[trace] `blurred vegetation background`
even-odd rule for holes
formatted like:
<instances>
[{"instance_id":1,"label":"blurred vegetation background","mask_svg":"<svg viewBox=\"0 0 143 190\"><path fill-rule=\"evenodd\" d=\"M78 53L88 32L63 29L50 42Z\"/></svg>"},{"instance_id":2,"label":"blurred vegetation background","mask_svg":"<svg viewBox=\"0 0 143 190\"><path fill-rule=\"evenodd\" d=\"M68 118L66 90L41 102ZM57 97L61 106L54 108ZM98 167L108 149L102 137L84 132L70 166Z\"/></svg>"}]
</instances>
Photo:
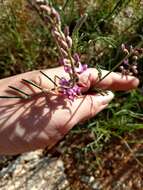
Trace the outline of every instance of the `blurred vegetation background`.
<instances>
[{"instance_id":1,"label":"blurred vegetation background","mask_svg":"<svg viewBox=\"0 0 143 190\"><path fill-rule=\"evenodd\" d=\"M83 0L49 0L52 4L60 13L63 27L69 25L71 34L74 38L74 47L82 56L82 61L87 63L90 67L98 67L110 70L110 69L122 59L121 48L121 43L138 47L143 47L143 0ZM1 78L36 69L50 68L53 67L58 66L58 57L57 50L47 26L46 27L37 14L26 0L1 0L0 5L0 76ZM76 148L81 151L95 151L96 153L101 150L114 137L125 139L128 144L128 136L138 130L142 130L143 126L143 103L142 84L138 89L131 92L118 92L115 99L106 110L105 110L96 117L85 123L87 124L80 125L73 129L66 139L70 139L79 135L79 134L84 143L77 144ZM74 28L78 20L84 13L88 13L88 17L76 35L75 37L73 34ZM142 81L143 75L143 61L142 57L139 61L139 76ZM133 143L142 143L142 141L135 138ZM88 140L84 141L85 134L89 137Z\"/></svg>"}]
</instances>

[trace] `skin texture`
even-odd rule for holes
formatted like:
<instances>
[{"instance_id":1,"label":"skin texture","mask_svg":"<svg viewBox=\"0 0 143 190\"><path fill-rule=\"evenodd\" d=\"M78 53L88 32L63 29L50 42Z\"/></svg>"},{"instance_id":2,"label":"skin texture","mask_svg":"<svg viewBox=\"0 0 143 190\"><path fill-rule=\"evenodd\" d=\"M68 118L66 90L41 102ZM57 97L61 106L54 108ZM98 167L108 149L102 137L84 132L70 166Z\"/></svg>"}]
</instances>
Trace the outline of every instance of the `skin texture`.
<instances>
[{"instance_id":1,"label":"skin texture","mask_svg":"<svg viewBox=\"0 0 143 190\"><path fill-rule=\"evenodd\" d=\"M78 123L94 116L108 106L109 102L113 99L114 95L111 91L123 90L130 90L137 87L139 83L138 79L134 77L128 76L124 77L117 73L112 73L99 83L98 80L98 73L96 69L90 68L79 76L79 87L80 85L82 90L84 94L76 98L73 102L66 99L60 95L44 93L42 93L38 88L32 87L21 82L22 78L26 79L31 80L46 89L50 89L54 88L53 83L44 76L38 71L34 71L18 75L0 80L0 95L9 95L13 93L12 91L8 91L8 86L11 85L23 89L27 93L33 96L30 100L8 99L0 99L0 154L7 155L12 155L42 148L48 147L49 149L55 145L58 141L62 139L67 132ZM54 80L55 75L60 77L65 76L67 77L62 67L51 69L42 71L48 75L48 76ZM90 91L91 88L96 87L94 86L104 89L109 89L108 94L103 95L91 92ZM109 71L102 71L102 76L103 76Z\"/></svg>"}]
</instances>

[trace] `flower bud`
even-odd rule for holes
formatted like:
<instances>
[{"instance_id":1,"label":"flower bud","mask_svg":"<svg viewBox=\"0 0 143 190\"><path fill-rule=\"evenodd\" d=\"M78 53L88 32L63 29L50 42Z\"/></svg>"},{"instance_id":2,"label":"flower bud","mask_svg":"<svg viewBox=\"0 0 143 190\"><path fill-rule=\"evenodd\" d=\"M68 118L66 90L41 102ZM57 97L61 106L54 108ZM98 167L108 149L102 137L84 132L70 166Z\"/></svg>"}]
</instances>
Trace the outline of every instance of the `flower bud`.
<instances>
[{"instance_id":1,"label":"flower bud","mask_svg":"<svg viewBox=\"0 0 143 190\"><path fill-rule=\"evenodd\" d=\"M130 45L130 53L133 53L134 51L134 49L132 45Z\"/></svg>"},{"instance_id":2,"label":"flower bud","mask_svg":"<svg viewBox=\"0 0 143 190\"><path fill-rule=\"evenodd\" d=\"M119 68L121 71L125 69L123 68L125 67L121 66Z\"/></svg>"},{"instance_id":3,"label":"flower bud","mask_svg":"<svg viewBox=\"0 0 143 190\"><path fill-rule=\"evenodd\" d=\"M132 69L132 70L134 74L138 74L138 70L136 69Z\"/></svg>"},{"instance_id":4,"label":"flower bud","mask_svg":"<svg viewBox=\"0 0 143 190\"><path fill-rule=\"evenodd\" d=\"M129 52L126 48L122 51L125 53L128 55L129 55Z\"/></svg>"},{"instance_id":5,"label":"flower bud","mask_svg":"<svg viewBox=\"0 0 143 190\"><path fill-rule=\"evenodd\" d=\"M40 5L40 8L45 11L50 15L51 13L51 8L47 5Z\"/></svg>"},{"instance_id":6,"label":"flower bud","mask_svg":"<svg viewBox=\"0 0 143 190\"><path fill-rule=\"evenodd\" d=\"M62 77L59 82L60 85L63 86L67 86L68 87L70 83L69 80L65 79L67 78Z\"/></svg>"},{"instance_id":7,"label":"flower bud","mask_svg":"<svg viewBox=\"0 0 143 190\"><path fill-rule=\"evenodd\" d=\"M66 37L69 36L69 27L67 25L64 29L64 33Z\"/></svg>"},{"instance_id":8,"label":"flower bud","mask_svg":"<svg viewBox=\"0 0 143 190\"><path fill-rule=\"evenodd\" d=\"M138 57L136 55L131 58L136 61L137 59L138 61Z\"/></svg>"},{"instance_id":9,"label":"flower bud","mask_svg":"<svg viewBox=\"0 0 143 190\"><path fill-rule=\"evenodd\" d=\"M36 0L36 3L39 4L45 4L45 0Z\"/></svg>"},{"instance_id":10,"label":"flower bud","mask_svg":"<svg viewBox=\"0 0 143 190\"><path fill-rule=\"evenodd\" d=\"M66 42L65 41L60 39L59 37L58 40L58 41L61 47L66 51L68 50L68 46Z\"/></svg>"},{"instance_id":11,"label":"flower bud","mask_svg":"<svg viewBox=\"0 0 143 190\"><path fill-rule=\"evenodd\" d=\"M129 60L128 59L124 59L123 64L125 65L129 65Z\"/></svg>"},{"instance_id":12,"label":"flower bud","mask_svg":"<svg viewBox=\"0 0 143 190\"><path fill-rule=\"evenodd\" d=\"M125 44L121 44L121 49L124 51L125 48L126 50L125 45Z\"/></svg>"},{"instance_id":13,"label":"flower bud","mask_svg":"<svg viewBox=\"0 0 143 190\"><path fill-rule=\"evenodd\" d=\"M130 68L135 69L137 69L137 67L138 66L134 65Z\"/></svg>"},{"instance_id":14,"label":"flower bud","mask_svg":"<svg viewBox=\"0 0 143 190\"><path fill-rule=\"evenodd\" d=\"M65 58L63 58L59 60L60 65L66 65L70 64L70 60Z\"/></svg>"},{"instance_id":15,"label":"flower bud","mask_svg":"<svg viewBox=\"0 0 143 190\"><path fill-rule=\"evenodd\" d=\"M64 57L68 57L68 53L62 48L60 48L61 52L63 56Z\"/></svg>"},{"instance_id":16,"label":"flower bud","mask_svg":"<svg viewBox=\"0 0 143 190\"><path fill-rule=\"evenodd\" d=\"M131 72L128 74L131 76L133 76L133 73Z\"/></svg>"},{"instance_id":17,"label":"flower bud","mask_svg":"<svg viewBox=\"0 0 143 190\"><path fill-rule=\"evenodd\" d=\"M80 74L87 70L87 66L88 68L87 64L82 65L81 62L78 62L79 66L78 64L78 67L75 67L75 72Z\"/></svg>"},{"instance_id":18,"label":"flower bud","mask_svg":"<svg viewBox=\"0 0 143 190\"><path fill-rule=\"evenodd\" d=\"M72 46L72 38L69 36L66 37L66 41L67 43L69 48L73 47Z\"/></svg>"},{"instance_id":19,"label":"flower bud","mask_svg":"<svg viewBox=\"0 0 143 190\"><path fill-rule=\"evenodd\" d=\"M53 34L57 39L61 37L60 33L54 29L52 31Z\"/></svg>"},{"instance_id":20,"label":"flower bud","mask_svg":"<svg viewBox=\"0 0 143 190\"><path fill-rule=\"evenodd\" d=\"M75 53L73 56L74 59L77 64L80 60L80 58L78 54L79 53Z\"/></svg>"},{"instance_id":21,"label":"flower bud","mask_svg":"<svg viewBox=\"0 0 143 190\"><path fill-rule=\"evenodd\" d=\"M134 54L135 56L139 56L139 52L136 50L135 49Z\"/></svg>"},{"instance_id":22,"label":"flower bud","mask_svg":"<svg viewBox=\"0 0 143 190\"><path fill-rule=\"evenodd\" d=\"M72 69L71 70L71 66L67 65L65 66L64 67L64 71L67 73L71 73Z\"/></svg>"},{"instance_id":23,"label":"flower bud","mask_svg":"<svg viewBox=\"0 0 143 190\"><path fill-rule=\"evenodd\" d=\"M54 18L55 18L57 23L59 24L61 22L59 13L52 7L51 9L51 13Z\"/></svg>"},{"instance_id":24,"label":"flower bud","mask_svg":"<svg viewBox=\"0 0 143 190\"><path fill-rule=\"evenodd\" d=\"M127 48L126 49L125 44L122 44L121 46L121 50L122 49L124 53L129 54L129 52Z\"/></svg>"}]
</instances>

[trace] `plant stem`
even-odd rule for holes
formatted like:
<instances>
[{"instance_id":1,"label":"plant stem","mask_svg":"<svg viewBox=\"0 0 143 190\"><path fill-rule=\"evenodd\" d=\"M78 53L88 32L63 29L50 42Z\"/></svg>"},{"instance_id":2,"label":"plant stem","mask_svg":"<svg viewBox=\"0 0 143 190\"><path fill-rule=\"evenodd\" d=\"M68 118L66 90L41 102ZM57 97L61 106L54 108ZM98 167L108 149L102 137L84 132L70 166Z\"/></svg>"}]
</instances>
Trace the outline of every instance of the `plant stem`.
<instances>
[{"instance_id":1,"label":"plant stem","mask_svg":"<svg viewBox=\"0 0 143 190\"><path fill-rule=\"evenodd\" d=\"M24 81L24 82L34 86L35 87L36 87L42 91L43 91L43 88L39 86L35 83L29 80L23 79L21 80Z\"/></svg>"},{"instance_id":2,"label":"plant stem","mask_svg":"<svg viewBox=\"0 0 143 190\"><path fill-rule=\"evenodd\" d=\"M17 92L22 94L28 98L32 97L31 96L18 88L11 86L7 86L13 90L17 91Z\"/></svg>"},{"instance_id":3,"label":"plant stem","mask_svg":"<svg viewBox=\"0 0 143 190\"><path fill-rule=\"evenodd\" d=\"M27 99L26 97L22 96L0 96L0 98L14 98Z\"/></svg>"},{"instance_id":4,"label":"plant stem","mask_svg":"<svg viewBox=\"0 0 143 190\"><path fill-rule=\"evenodd\" d=\"M41 73L47 78L57 87L57 84L48 76L43 72L41 70L40 73Z\"/></svg>"},{"instance_id":5,"label":"plant stem","mask_svg":"<svg viewBox=\"0 0 143 190\"><path fill-rule=\"evenodd\" d=\"M124 60L129 58L131 55L132 54L128 54L116 65L104 76L100 79L99 80L96 84L100 83L103 79L104 79L112 72L122 64Z\"/></svg>"}]
</instances>

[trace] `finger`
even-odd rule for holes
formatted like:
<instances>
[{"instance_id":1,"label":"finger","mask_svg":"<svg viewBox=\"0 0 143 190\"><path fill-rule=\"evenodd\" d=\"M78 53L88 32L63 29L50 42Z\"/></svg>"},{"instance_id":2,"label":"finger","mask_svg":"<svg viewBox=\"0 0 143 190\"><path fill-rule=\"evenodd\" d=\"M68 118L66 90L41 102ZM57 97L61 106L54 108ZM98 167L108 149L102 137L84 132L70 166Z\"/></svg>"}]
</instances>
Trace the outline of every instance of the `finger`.
<instances>
[{"instance_id":1,"label":"finger","mask_svg":"<svg viewBox=\"0 0 143 190\"><path fill-rule=\"evenodd\" d=\"M106 108L110 101L114 98L114 94L110 91L108 91L108 94L103 95L99 94L89 95L84 96L80 99L75 100L75 101L74 105L73 103L74 108L77 107L76 105L75 107L75 103L77 106L78 103L78 107L75 117L76 118L76 122L79 122L90 118L94 116L98 113L105 108Z\"/></svg>"},{"instance_id":2,"label":"finger","mask_svg":"<svg viewBox=\"0 0 143 190\"><path fill-rule=\"evenodd\" d=\"M123 76L119 73L112 72L102 80L99 83L98 71L96 69L92 68L90 68L81 75L80 76L80 82L79 82L83 87L83 91L85 91L92 87L98 87L103 89L118 90L130 90L137 87L139 83L139 81L136 77L130 76ZM109 71L103 70L102 71L102 76L101 78L105 76Z\"/></svg>"}]
</instances>

